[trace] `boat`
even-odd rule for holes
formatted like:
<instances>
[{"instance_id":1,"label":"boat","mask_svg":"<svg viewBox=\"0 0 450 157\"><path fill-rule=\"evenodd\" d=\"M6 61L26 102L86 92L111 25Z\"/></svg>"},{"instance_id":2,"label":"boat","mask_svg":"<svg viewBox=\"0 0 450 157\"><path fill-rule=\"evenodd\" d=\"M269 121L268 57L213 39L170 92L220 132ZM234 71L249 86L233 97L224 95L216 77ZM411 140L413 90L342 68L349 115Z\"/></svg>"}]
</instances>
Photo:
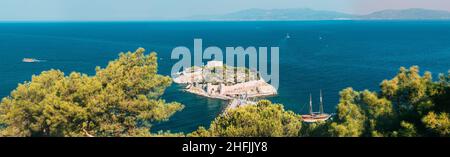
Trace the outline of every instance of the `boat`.
<instances>
[{"instance_id":1,"label":"boat","mask_svg":"<svg viewBox=\"0 0 450 157\"><path fill-rule=\"evenodd\" d=\"M29 63L40 62L40 60L33 58L23 58L22 62Z\"/></svg>"},{"instance_id":2,"label":"boat","mask_svg":"<svg viewBox=\"0 0 450 157\"><path fill-rule=\"evenodd\" d=\"M286 36L286 39L289 39L290 37L289 32Z\"/></svg>"},{"instance_id":3,"label":"boat","mask_svg":"<svg viewBox=\"0 0 450 157\"><path fill-rule=\"evenodd\" d=\"M192 84L188 84L185 88L186 89L190 89L192 86Z\"/></svg>"},{"instance_id":4,"label":"boat","mask_svg":"<svg viewBox=\"0 0 450 157\"><path fill-rule=\"evenodd\" d=\"M325 121L331 118L332 115L330 114L325 113L323 108L323 104L322 91L320 91L320 111L318 112L313 112L312 95L310 94L309 110L309 114L301 115L303 121L308 123L312 123Z\"/></svg>"}]
</instances>

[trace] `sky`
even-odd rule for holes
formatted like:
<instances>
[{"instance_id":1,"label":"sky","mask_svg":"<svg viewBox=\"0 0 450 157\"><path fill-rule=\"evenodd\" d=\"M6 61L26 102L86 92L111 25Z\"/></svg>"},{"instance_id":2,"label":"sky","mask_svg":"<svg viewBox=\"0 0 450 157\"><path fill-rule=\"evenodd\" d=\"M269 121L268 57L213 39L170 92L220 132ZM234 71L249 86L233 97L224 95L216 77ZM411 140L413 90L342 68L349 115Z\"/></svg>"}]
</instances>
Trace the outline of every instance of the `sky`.
<instances>
[{"instance_id":1,"label":"sky","mask_svg":"<svg viewBox=\"0 0 450 157\"><path fill-rule=\"evenodd\" d=\"M211 15L224 14L242 10L255 8L266 9L301 8L309 8L319 10L326 10L357 14L366 14L375 11L387 9L425 8L450 11L450 0L0 0L0 21L17 20L72 21L95 20L161 20L187 17L197 15Z\"/></svg>"}]
</instances>

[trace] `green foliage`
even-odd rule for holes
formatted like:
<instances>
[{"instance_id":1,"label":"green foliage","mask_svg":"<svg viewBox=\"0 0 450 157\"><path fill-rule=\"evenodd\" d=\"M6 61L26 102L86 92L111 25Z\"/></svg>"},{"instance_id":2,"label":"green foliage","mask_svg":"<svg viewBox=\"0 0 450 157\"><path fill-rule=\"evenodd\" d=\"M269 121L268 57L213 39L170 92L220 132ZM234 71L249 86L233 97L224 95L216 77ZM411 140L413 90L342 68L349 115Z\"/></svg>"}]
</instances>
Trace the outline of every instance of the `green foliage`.
<instances>
[{"instance_id":1,"label":"green foliage","mask_svg":"<svg viewBox=\"0 0 450 157\"><path fill-rule=\"evenodd\" d=\"M169 130L170 131L158 131L157 133L153 133L152 132L151 137L185 137L185 134L181 133L173 133Z\"/></svg>"},{"instance_id":2,"label":"green foliage","mask_svg":"<svg viewBox=\"0 0 450 157\"><path fill-rule=\"evenodd\" d=\"M183 108L182 104L174 103L167 103L159 98L163 93L165 88L171 85L171 79L157 74L157 60L156 53L144 55L144 49L140 48L134 52L121 53L118 59L110 62L106 68L96 68L96 76L90 76L74 72L67 76L59 70L44 71L39 76L33 76L31 81L21 84L7 97L3 99L0 105L0 125L6 126L0 131L0 136L150 136L150 122L166 120L173 114Z\"/></svg>"},{"instance_id":3,"label":"green foliage","mask_svg":"<svg viewBox=\"0 0 450 157\"><path fill-rule=\"evenodd\" d=\"M356 91L351 88L344 89L340 93L340 100L337 106L337 115L334 120L326 122L304 124L299 131L299 136L313 136L320 137L324 136L345 137L357 137L361 136L372 137L388 137L445 136L449 136L450 128L449 120L450 92L450 75L440 75L440 81L436 82L432 81L431 73L427 72L422 76L419 73L419 69L416 65L408 69L402 67L394 78L390 80L385 80L380 84L381 91L377 92L372 92L367 90L361 91ZM291 123L284 123L281 112L285 112L276 105L269 104L271 102L264 101L255 106L250 106L239 108L224 115L217 118L211 125L209 129L201 127L196 131L190 134L190 136L295 136L296 125L300 125L300 122L296 120L297 115L288 113ZM285 130L293 130L288 132Z\"/></svg>"},{"instance_id":4,"label":"green foliage","mask_svg":"<svg viewBox=\"0 0 450 157\"><path fill-rule=\"evenodd\" d=\"M368 136L374 136L376 137L387 136L393 128L396 122L396 116L391 102L385 98L380 98L376 93L365 90L361 94L361 104L364 110L367 117L366 125L367 129L365 135Z\"/></svg>"},{"instance_id":5,"label":"green foliage","mask_svg":"<svg viewBox=\"0 0 450 157\"><path fill-rule=\"evenodd\" d=\"M360 94L351 88L347 88L340 92L340 98L341 96L340 102L337 107L337 114L338 116L336 122L331 123L329 131L331 136L342 137L356 137L362 135L364 130L364 122L366 118L363 111L360 106L356 104Z\"/></svg>"},{"instance_id":6,"label":"green foliage","mask_svg":"<svg viewBox=\"0 0 450 157\"><path fill-rule=\"evenodd\" d=\"M437 111L442 111L448 113L450 113L450 69L447 75L441 74L440 73L439 80L437 83L433 84L433 89L430 94L432 97L434 104L435 102L434 110Z\"/></svg>"},{"instance_id":7,"label":"green foliage","mask_svg":"<svg viewBox=\"0 0 450 157\"><path fill-rule=\"evenodd\" d=\"M303 123L299 134L302 137L328 137L330 136L330 132L329 134L328 131L330 124L329 122L318 122L314 123Z\"/></svg>"},{"instance_id":8,"label":"green foliage","mask_svg":"<svg viewBox=\"0 0 450 157\"><path fill-rule=\"evenodd\" d=\"M144 56L144 49L139 49L135 52L121 53L118 59L110 62L106 68L97 68L94 76L73 72L67 76L59 70L44 71L40 75L32 77L31 81L21 84L7 97L2 99L0 106L0 136L154 136L159 137L163 136L184 137L182 133L159 132L155 134L150 134L151 122L166 120L172 115L184 107L178 103L167 103L160 98L164 91L171 83L170 78L157 74L157 60L155 52ZM346 88L340 92L340 99L336 109L337 114L332 121L303 124L300 116L290 111L285 111L281 104L273 104L269 101L261 101L254 105L250 105L230 110L216 118L210 125L208 129L202 127L186 136L199 137L275 137L310 136L321 137L325 136L342 137L383 137L450 136L450 70L448 75L441 74L437 82L432 81L431 73L426 72L421 77L418 66L414 66L407 69L402 67L396 76L389 80L385 80L381 83L379 92L363 91L356 91L351 88Z\"/></svg>"},{"instance_id":9,"label":"green foliage","mask_svg":"<svg viewBox=\"0 0 450 157\"><path fill-rule=\"evenodd\" d=\"M416 66L412 66L408 71L405 67L400 68L399 73L391 80L384 80L381 84L381 94L385 97L393 102L397 108L399 113L405 115L414 115L420 116L428 112L433 106L433 104L430 99L430 93L432 85L432 80L431 73L426 72L422 78L419 73L419 68ZM411 118L417 118L416 116Z\"/></svg>"},{"instance_id":10,"label":"green foliage","mask_svg":"<svg viewBox=\"0 0 450 157\"><path fill-rule=\"evenodd\" d=\"M449 137L450 135L450 117L448 113L435 114L434 112L430 112L427 116L423 117L423 119L422 120L425 125L427 129L429 129L440 136L444 136Z\"/></svg>"},{"instance_id":11,"label":"green foliage","mask_svg":"<svg viewBox=\"0 0 450 157\"><path fill-rule=\"evenodd\" d=\"M398 136L405 137L413 137L418 136L415 126L411 123L409 123L404 121L403 120L400 124L401 127L398 132Z\"/></svg>"},{"instance_id":12,"label":"green foliage","mask_svg":"<svg viewBox=\"0 0 450 157\"><path fill-rule=\"evenodd\" d=\"M449 136L449 117L448 115L450 103L450 72L448 76L440 75L440 81L436 82L432 81L431 73L427 72L422 76L419 73L419 69L416 65L408 69L402 67L394 78L390 80L384 80L381 84L381 91L378 93L367 91L357 92L350 88L344 89L341 93L340 102L337 107L337 120L331 123L329 130L332 136L372 136L376 137L385 136L404 136L408 137L419 136ZM437 115L433 112L438 112L442 114Z\"/></svg>"},{"instance_id":13,"label":"green foliage","mask_svg":"<svg viewBox=\"0 0 450 157\"><path fill-rule=\"evenodd\" d=\"M200 127L196 130L193 132L187 135L190 137L211 137L213 136L210 131L205 128L201 126L202 127Z\"/></svg>"},{"instance_id":14,"label":"green foliage","mask_svg":"<svg viewBox=\"0 0 450 157\"><path fill-rule=\"evenodd\" d=\"M283 137L297 136L301 127L301 117L290 111L285 111L282 105L277 104L273 104L269 101L264 100L257 103L257 105L249 105L228 111L224 114L216 118L211 124L208 130L202 127L188 136L215 136L224 137L222 136L231 137Z\"/></svg>"}]
</instances>

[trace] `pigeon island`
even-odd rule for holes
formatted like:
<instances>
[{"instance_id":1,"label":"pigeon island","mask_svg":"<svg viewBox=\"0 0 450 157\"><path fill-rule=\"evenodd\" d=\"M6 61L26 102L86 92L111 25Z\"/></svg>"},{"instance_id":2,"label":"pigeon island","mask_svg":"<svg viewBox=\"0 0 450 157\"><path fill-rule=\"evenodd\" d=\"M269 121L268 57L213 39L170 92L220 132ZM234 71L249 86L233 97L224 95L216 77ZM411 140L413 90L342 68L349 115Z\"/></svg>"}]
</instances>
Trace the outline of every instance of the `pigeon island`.
<instances>
[{"instance_id":1,"label":"pigeon island","mask_svg":"<svg viewBox=\"0 0 450 157\"><path fill-rule=\"evenodd\" d=\"M199 67L195 66L187 68L183 71L176 74L174 80L175 83L186 85L185 90L188 92L198 95L216 99L229 100L272 96L277 94L277 90L271 85L261 78L258 72L242 67L234 67L225 65L222 61L209 61L207 65Z\"/></svg>"}]
</instances>

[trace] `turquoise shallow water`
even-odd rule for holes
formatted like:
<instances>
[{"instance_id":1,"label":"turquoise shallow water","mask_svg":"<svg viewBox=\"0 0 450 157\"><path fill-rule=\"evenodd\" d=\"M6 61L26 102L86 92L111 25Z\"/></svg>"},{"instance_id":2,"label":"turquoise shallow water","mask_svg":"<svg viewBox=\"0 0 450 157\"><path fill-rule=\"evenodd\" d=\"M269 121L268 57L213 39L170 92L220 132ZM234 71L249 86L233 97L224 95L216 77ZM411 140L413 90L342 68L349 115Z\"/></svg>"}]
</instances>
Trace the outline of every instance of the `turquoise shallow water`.
<instances>
[{"instance_id":1,"label":"turquoise shallow water","mask_svg":"<svg viewBox=\"0 0 450 157\"><path fill-rule=\"evenodd\" d=\"M377 90L380 82L384 79L393 77L400 66L420 65L421 69L431 71L436 78L437 73L446 73L450 68L450 21L326 21L275 22L117 22L19 23L0 23L0 97L7 96L19 83L30 79L32 74L39 74L42 70L60 69L67 73L75 70L90 74L94 73L95 66L105 66L108 61L117 57L118 52L132 50L142 46L149 51L159 52L159 73L169 76L172 65L177 61L169 59L172 49L177 46L186 46L192 49L194 38L202 38L204 47L211 46L225 47L230 46L262 46L267 47L276 46L280 47L280 81L279 96L268 98L275 102L284 104L286 109L299 113L307 113L308 94L312 92L316 104L320 88L324 91L325 110L333 113L338 100L338 94L341 89L351 86L359 90L366 89ZM153 130L167 130L189 132L201 125L206 126L219 114L225 104L221 101L208 99L182 92L176 84L166 91L164 98L168 101L177 101L187 106L184 110L175 114L169 121L154 125ZM48 60L42 63L32 64L21 63L21 59L27 57ZM284 38L288 32L291 38Z\"/></svg>"}]
</instances>

